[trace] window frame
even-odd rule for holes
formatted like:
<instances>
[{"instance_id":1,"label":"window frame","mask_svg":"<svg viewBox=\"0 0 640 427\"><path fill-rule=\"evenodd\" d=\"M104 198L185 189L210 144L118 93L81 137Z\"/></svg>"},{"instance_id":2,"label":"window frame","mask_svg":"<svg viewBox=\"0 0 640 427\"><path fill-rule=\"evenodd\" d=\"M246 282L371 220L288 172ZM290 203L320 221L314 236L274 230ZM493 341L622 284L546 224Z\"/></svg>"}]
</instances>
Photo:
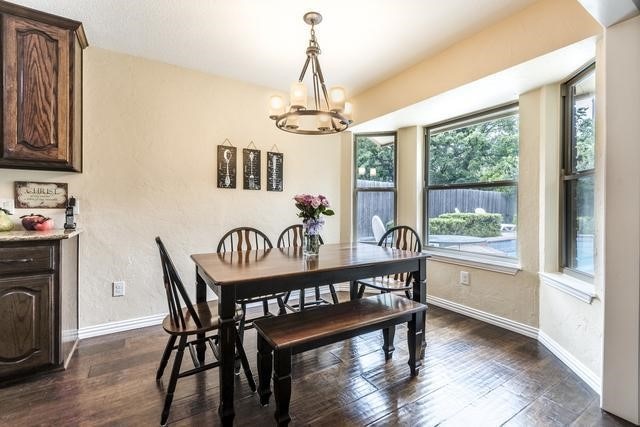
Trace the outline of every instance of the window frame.
<instances>
[{"instance_id":1,"label":"window frame","mask_svg":"<svg viewBox=\"0 0 640 427\"><path fill-rule=\"evenodd\" d=\"M519 197L518 183L519 179L484 182L454 183L429 185L429 144L430 134L435 131L444 131L464 126L468 126L483 122L488 119L497 119L519 113L519 102L515 101L481 110L469 114L458 116L429 125L424 127L424 158L423 203L423 246L425 250L454 256L459 255L483 260L513 263L520 263L520 254L518 240L516 236L517 254L515 258L506 256L490 255L467 251L443 248L429 245L429 199L428 201L429 191L435 190L458 189L473 189L493 187L516 187L516 215L518 211ZM520 155L520 142L518 138L518 158Z\"/></svg>"},{"instance_id":2,"label":"window frame","mask_svg":"<svg viewBox=\"0 0 640 427\"><path fill-rule=\"evenodd\" d=\"M358 213L357 209L358 193L363 192L392 192L394 203L393 216L394 224L397 224L397 189L398 185L397 181L398 175L397 167L398 163L398 137L396 131L382 131L380 132L372 132L358 133L353 135L353 151L352 153L353 159L352 163L353 167L353 189L352 204L353 208L352 221L352 241L357 244L359 237L357 227L357 217ZM356 165L357 157L357 139L360 137L374 137L377 136L394 136L393 144L394 150L393 181L393 187L358 187L358 166ZM377 244L378 242L373 243Z\"/></svg>"},{"instance_id":3,"label":"window frame","mask_svg":"<svg viewBox=\"0 0 640 427\"><path fill-rule=\"evenodd\" d=\"M575 131L573 125L573 98L569 91L576 84L593 72L595 78L596 62L592 61L568 78L561 86L562 108L562 131L560 167L560 187L559 192L560 196L559 247L560 251L559 264L559 269L562 273L593 284L594 275L569 266L569 252L575 249L570 237L571 229L568 223L571 219L571 204L569 200L571 193L569 188L573 181L577 183L580 178L595 176L595 164L596 160L594 157L594 167L588 170L580 171L574 171L573 163L574 151L574 141ZM596 253L594 248L594 270ZM596 111L594 108L594 128Z\"/></svg>"}]
</instances>

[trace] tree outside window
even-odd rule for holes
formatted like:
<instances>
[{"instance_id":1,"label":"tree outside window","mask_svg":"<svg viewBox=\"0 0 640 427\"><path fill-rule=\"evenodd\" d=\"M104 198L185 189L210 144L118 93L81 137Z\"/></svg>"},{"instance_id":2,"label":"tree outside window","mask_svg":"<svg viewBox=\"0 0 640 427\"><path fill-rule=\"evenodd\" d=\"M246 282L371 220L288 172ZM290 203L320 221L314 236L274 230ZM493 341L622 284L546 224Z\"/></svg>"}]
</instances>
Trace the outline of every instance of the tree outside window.
<instances>
[{"instance_id":1,"label":"tree outside window","mask_svg":"<svg viewBox=\"0 0 640 427\"><path fill-rule=\"evenodd\" d=\"M517 186L519 155L519 119L516 104L456 119L426 129L427 159L425 209L427 220L426 241L428 246L447 251L473 252L487 256L517 258Z\"/></svg>"},{"instance_id":2,"label":"tree outside window","mask_svg":"<svg viewBox=\"0 0 640 427\"><path fill-rule=\"evenodd\" d=\"M355 174L354 203L354 228L356 241L366 243L378 243L379 236L379 230L385 230L395 225L396 217L396 132L385 132L383 133L372 133L355 135L354 142L354 170Z\"/></svg>"}]
</instances>

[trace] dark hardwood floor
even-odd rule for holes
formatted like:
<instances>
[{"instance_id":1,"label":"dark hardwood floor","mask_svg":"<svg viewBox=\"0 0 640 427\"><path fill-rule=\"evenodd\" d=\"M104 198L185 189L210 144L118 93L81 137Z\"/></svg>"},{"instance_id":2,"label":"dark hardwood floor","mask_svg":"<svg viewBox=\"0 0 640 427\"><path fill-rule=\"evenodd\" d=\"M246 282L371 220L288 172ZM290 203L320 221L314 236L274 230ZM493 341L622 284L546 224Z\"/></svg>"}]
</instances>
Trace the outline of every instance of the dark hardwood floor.
<instances>
[{"instance_id":1,"label":"dark hardwood floor","mask_svg":"<svg viewBox=\"0 0 640 427\"><path fill-rule=\"evenodd\" d=\"M385 364L380 333L373 333L296 356L293 363L292 425L336 426L443 425L477 426L482 425L532 426L545 425L597 426L626 425L624 421L600 411L598 396L553 355L535 340L431 305L427 315L427 349L421 374L412 380L407 363L406 326L399 327L396 336L396 349L393 359ZM68 370L0 389L0 426L56 425L61 426L86 425L146 426L159 424L164 395L162 386L155 383L155 371L168 336L159 326L83 340ZM218 396L217 373L216 369L178 381L169 422L176 426L220 425L217 413ZM236 425L272 425L274 406L260 407L257 394L251 394L244 376L236 376ZM255 375L255 331L249 330L246 336L246 349ZM190 364L190 358L186 357L183 363Z\"/></svg>"}]
</instances>

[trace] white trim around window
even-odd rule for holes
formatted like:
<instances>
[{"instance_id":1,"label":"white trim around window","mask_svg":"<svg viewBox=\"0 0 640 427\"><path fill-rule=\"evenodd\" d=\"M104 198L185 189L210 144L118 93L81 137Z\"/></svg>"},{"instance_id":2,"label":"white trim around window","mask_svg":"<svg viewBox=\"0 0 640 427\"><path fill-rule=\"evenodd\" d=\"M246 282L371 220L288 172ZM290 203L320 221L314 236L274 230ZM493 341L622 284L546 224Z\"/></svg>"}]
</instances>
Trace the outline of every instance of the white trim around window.
<instances>
[{"instance_id":1,"label":"white trim around window","mask_svg":"<svg viewBox=\"0 0 640 427\"><path fill-rule=\"evenodd\" d=\"M542 283L574 297L588 304L592 303L593 299L597 297L594 285L565 274L559 273L540 272L539 274Z\"/></svg>"},{"instance_id":2,"label":"white trim around window","mask_svg":"<svg viewBox=\"0 0 640 427\"><path fill-rule=\"evenodd\" d=\"M507 259L485 258L469 252L463 252L459 253L446 251L438 251L431 248L423 252L430 256L429 260L456 265L470 267L503 274L514 275L523 269L515 259L511 262Z\"/></svg>"}]
</instances>

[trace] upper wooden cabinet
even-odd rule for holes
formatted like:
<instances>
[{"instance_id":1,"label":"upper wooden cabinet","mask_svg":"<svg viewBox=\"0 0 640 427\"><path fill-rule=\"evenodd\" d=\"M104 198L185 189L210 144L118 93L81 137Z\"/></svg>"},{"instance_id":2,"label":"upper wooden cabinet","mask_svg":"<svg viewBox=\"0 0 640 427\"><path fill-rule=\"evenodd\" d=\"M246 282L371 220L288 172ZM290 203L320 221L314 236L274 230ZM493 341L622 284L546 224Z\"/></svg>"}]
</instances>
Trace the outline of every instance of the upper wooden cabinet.
<instances>
[{"instance_id":1,"label":"upper wooden cabinet","mask_svg":"<svg viewBox=\"0 0 640 427\"><path fill-rule=\"evenodd\" d=\"M70 171L81 172L82 168L82 50L88 45L81 23L8 3L0 1L2 62L2 149L0 155L0 167Z\"/></svg>"}]
</instances>

